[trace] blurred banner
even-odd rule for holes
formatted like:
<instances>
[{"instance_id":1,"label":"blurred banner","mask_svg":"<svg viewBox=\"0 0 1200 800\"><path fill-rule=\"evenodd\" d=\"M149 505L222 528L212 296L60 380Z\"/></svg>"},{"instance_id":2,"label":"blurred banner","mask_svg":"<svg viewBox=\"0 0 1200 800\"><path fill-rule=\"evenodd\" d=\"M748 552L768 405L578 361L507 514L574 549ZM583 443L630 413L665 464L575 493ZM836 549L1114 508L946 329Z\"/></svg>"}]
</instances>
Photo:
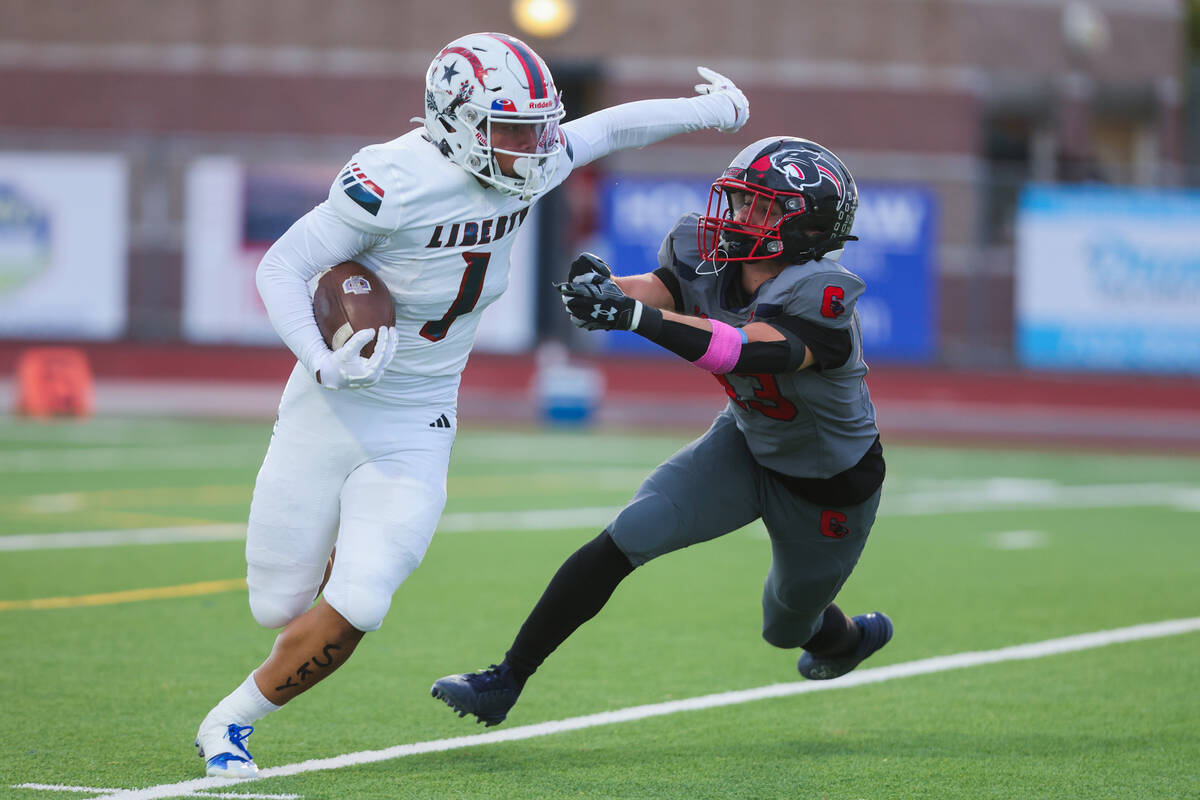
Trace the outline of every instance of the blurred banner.
<instances>
[{"instance_id":1,"label":"blurred banner","mask_svg":"<svg viewBox=\"0 0 1200 800\"><path fill-rule=\"evenodd\" d=\"M330 184L343 164L249 165L229 157L199 158L189 166L186 180L182 335L191 342L272 345L282 343L270 323L255 286L255 270L265 251L299 218L326 199ZM477 333L478 350L495 352L520 352L532 349L535 333L534 282L538 219L536 208L522 226L513 250L509 290L485 312Z\"/></svg>"},{"instance_id":2,"label":"blurred banner","mask_svg":"<svg viewBox=\"0 0 1200 800\"><path fill-rule=\"evenodd\" d=\"M1034 185L1022 191L1017 218L1016 350L1023 365L1045 368L1143 370L1200 373L1200 192L1087 186L1060 188Z\"/></svg>"},{"instance_id":3,"label":"blurred banner","mask_svg":"<svg viewBox=\"0 0 1200 800\"><path fill-rule=\"evenodd\" d=\"M126 299L128 244L128 166L120 156L37 152L0 154L0 336L25 339L115 339L124 333L127 312Z\"/></svg>"},{"instance_id":4,"label":"blurred banner","mask_svg":"<svg viewBox=\"0 0 1200 800\"><path fill-rule=\"evenodd\" d=\"M859 184L860 205L852 232L862 241L847 244L841 263L866 281L867 291L857 304L868 363L884 361L925 362L934 359L937 346L935 255L937 236L937 199L927 187L892 184ZM708 202L711 179L614 174L602 181L602 230L594 251L610 260L616 275L642 274L656 268L658 247L683 213L704 212ZM619 333L602 338L606 351L664 354L663 349L634 334Z\"/></svg>"}]
</instances>

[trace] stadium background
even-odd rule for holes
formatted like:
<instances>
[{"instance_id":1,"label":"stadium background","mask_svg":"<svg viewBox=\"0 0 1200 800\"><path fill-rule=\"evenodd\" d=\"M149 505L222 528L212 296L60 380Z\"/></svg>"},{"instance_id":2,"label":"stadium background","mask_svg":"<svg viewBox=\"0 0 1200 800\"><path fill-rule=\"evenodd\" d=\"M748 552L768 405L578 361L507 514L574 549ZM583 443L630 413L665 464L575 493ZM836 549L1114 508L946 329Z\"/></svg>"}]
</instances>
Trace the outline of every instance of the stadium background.
<instances>
[{"instance_id":1,"label":"stadium background","mask_svg":"<svg viewBox=\"0 0 1200 800\"><path fill-rule=\"evenodd\" d=\"M594 372L565 376L606 386L597 417L607 423L702 426L724 399L711 379L628 338L583 335L567 326L548 284L580 248L607 254L621 272L644 271L674 216L702 202L707 184L743 143L780 132L816 139L841 154L860 184L864 206L844 262L869 282L862 310L872 387L884 433L925 437L1117 443L1156 447L1200 446L1200 199L1200 109L1195 48L1196 4L1179 0L894 0L574 3L575 21L561 36L538 36L517 28L509 2L142 0L8 0L0 11L0 397L15 407L18 361L31 347L53 344L80 348L94 372L96 413L270 416L293 359L270 330L253 289L253 266L271 240L321 198L344 161L361 145L398 136L420 112L424 71L439 45L468 31L505 30L523 37L549 61L572 117L629 99L690 94L698 63L731 75L752 101L752 120L737 136L703 133L611 157L580 171L536 210L516 256L505 321L487 317L463 384L463 421L530 421L541 415L536 390L565 356Z\"/></svg>"}]
</instances>

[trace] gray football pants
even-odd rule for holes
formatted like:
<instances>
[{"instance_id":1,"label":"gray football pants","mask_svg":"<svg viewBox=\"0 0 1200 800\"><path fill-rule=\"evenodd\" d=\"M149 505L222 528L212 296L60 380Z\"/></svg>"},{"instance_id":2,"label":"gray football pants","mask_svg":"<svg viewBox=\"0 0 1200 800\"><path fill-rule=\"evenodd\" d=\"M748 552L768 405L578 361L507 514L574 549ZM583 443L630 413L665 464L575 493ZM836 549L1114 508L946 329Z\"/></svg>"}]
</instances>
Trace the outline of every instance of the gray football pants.
<instances>
[{"instance_id":1,"label":"gray football pants","mask_svg":"<svg viewBox=\"0 0 1200 800\"><path fill-rule=\"evenodd\" d=\"M633 497L607 529L618 547L636 567L656 557L733 532L761 517L771 538L772 562L763 590L763 637L768 643L781 648L798 647L815 635L825 608L833 601L859 559L876 515L881 491L855 507L828 507L816 505L793 494L755 461L730 414L721 414L706 433L669 458L646 478Z\"/></svg>"}]
</instances>

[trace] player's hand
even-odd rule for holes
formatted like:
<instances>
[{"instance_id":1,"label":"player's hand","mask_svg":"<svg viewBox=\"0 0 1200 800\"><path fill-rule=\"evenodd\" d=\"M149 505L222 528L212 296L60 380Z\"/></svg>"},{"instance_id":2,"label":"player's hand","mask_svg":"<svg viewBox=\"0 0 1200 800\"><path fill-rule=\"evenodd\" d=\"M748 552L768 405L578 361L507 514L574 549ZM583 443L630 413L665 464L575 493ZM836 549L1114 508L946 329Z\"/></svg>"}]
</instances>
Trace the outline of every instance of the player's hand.
<instances>
[{"instance_id":1,"label":"player's hand","mask_svg":"<svg viewBox=\"0 0 1200 800\"><path fill-rule=\"evenodd\" d=\"M718 130L727 131L737 131L748 121L750 114L749 101L740 89L728 78L704 66L697 66L697 72L708 83L696 84L695 89L698 94L722 95L728 98L733 105L734 111L732 122L720 126Z\"/></svg>"},{"instance_id":2,"label":"player's hand","mask_svg":"<svg viewBox=\"0 0 1200 800\"><path fill-rule=\"evenodd\" d=\"M597 256L591 253L583 252L571 264L568 276L568 283L587 283L598 284L612 281L612 273L607 264Z\"/></svg>"},{"instance_id":3,"label":"player's hand","mask_svg":"<svg viewBox=\"0 0 1200 800\"><path fill-rule=\"evenodd\" d=\"M567 282L556 284L573 324L587 330L631 330L636 328L641 318L643 303L627 296L613 280L609 279L598 283L582 282Z\"/></svg>"},{"instance_id":4,"label":"player's hand","mask_svg":"<svg viewBox=\"0 0 1200 800\"><path fill-rule=\"evenodd\" d=\"M371 386L378 382L394 355L398 339L396 328L383 326L376 330L368 329L355 332L337 351L329 350L321 360L316 375L320 384L331 389L357 389ZM360 350L374 338L376 347L369 358L361 357Z\"/></svg>"}]
</instances>

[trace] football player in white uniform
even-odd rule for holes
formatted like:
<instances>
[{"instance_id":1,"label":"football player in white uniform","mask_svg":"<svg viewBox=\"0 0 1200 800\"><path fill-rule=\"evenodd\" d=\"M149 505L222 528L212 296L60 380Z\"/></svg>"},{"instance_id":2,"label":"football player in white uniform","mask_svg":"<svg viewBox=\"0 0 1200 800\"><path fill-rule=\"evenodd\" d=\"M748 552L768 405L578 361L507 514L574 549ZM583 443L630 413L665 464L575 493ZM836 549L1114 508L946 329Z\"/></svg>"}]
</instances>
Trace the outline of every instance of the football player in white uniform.
<instances>
[{"instance_id":1,"label":"football player in white uniform","mask_svg":"<svg viewBox=\"0 0 1200 800\"><path fill-rule=\"evenodd\" d=\"M483 309L502 294L508 283L511 248L532 204L567 178L571 170L622 148L641 147L680 133L705 129L737 131L749 118L748 100L730 80L701 66L696 96L625 103L558 126L565 112L546 63L524 43L502 33L479 33L458 38L439 51L427 74L423 125L396 139L360 150L334 180L327 200L296 222L268 251L257 270L257 284L271 321L298 360L281 399L275 430L254 488L245 549L250 608L258 623L281 630L267 659L207 714L195 741L209 776L250 777L259 771L244 742L255 722L328 676L347 660L365 633L380 628L396 589L419 564L429 544L446 500L445 478L455 430L457 390ZM373 269L391 291L396 309L396 326L358 332L336 352L326 346L315 322L309 283L329 267L351 259ZM359 357L359 349L374 338L372 357Z\"/></svg>"}]
</instances>

